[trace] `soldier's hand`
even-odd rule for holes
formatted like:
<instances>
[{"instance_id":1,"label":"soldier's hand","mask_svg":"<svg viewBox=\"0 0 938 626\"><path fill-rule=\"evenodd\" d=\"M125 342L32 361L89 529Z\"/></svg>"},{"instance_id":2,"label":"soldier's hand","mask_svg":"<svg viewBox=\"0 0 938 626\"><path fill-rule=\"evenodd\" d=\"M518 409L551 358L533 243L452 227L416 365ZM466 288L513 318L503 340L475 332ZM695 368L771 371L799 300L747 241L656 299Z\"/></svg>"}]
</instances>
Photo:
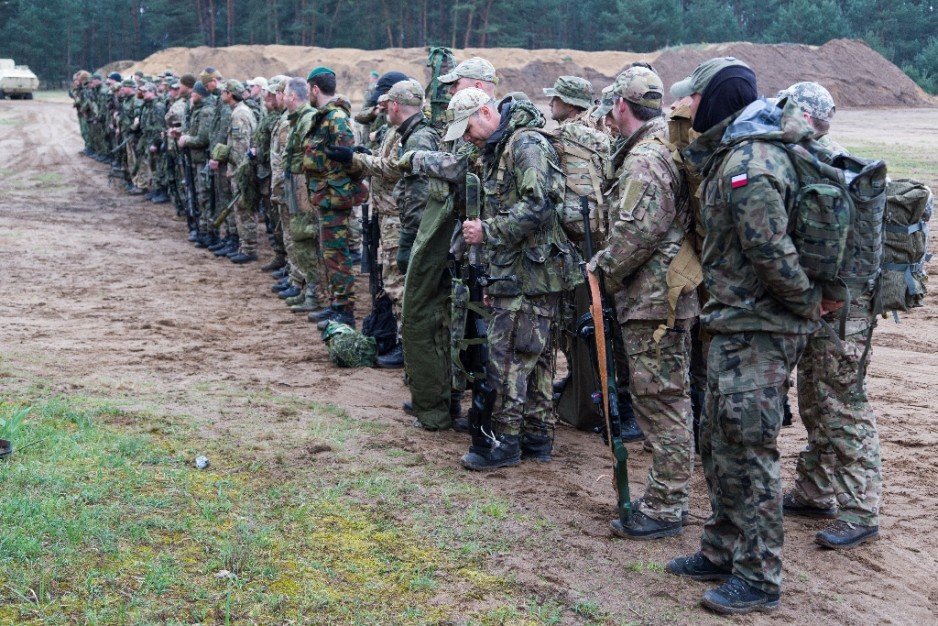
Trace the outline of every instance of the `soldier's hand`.
<instances>
[{"instance_id":1,"label":"soldier's hand","mask_svg":"<svg viewBox=\"0 0 938 626\"><path fill-rule=\"evenodd\" d=\"M462 225L462 230L465 241L471 245L483 244L484 240L484 233L480 219L465 220Z\"/></svg>"},{"instance_id":2,"label":"soldier's hand","mask_svg":"<svg viewBox=\"0 0 938 626\"><path fill-rule=\"evenodd\" d=\"M256 159L256 149L252 147L246 153L247 158L252 161Z\"/></svg>"},{"instance_id":3,"label":"soldier's hand","mask_svg":"<svg viewBox=\"0 0 938 626\"><path fill-rule=\"evenodd\" d=\"M341 146L327 146L324 151L326 155L330 160L347 165L351 163L353 159L354 152L352 148Z\"/></svg>"},{"instance_id":4,"label":"soldier's hand","mask_svg":"<svg viewBox=\"0 0 938 626\"><path fill-rule=\"evenodd\" d=\"M219 167L219 162L214 159L210 159L208 163L208 167L213 171L217 171Z\"/></svg>"},{"instance_id":5,"label":"soldier's hand","mask_svg":"<svg viewBox=\"0 0 938 626\"><path fill-rule=\"evenodd\" d=\"M149 151L151 154L155 154L159 151L158 150L157 146L154 145L150 145L149 147Z\"/></svg>"},{"instance_id":6,"label":"soldier's hand","mask_svg":"<svg viewBox=\"0 0 938 626\"><path fill-rule=\"evenodd\" d=\"M187 137L185 136L180 136L178 139L177 143L180 149L185 148L186 144L186 141Z\"/></svg>"},{"instance_id":7,"label":"soldier's hand","mask_svg":"<svg viewBox=\"0 0 938 626\"><path fill-rule=\"evenodd\" d=\"M830 313L835 312L839 310L844 307L844 302L825 299L821 299L821 315L822 317Z\"/></svg>"},{"instance_id":8,"label":"soldier's hand","mask_svg":"<svg viewBox=\"0 0 938 626\"><path fill-rule=\"evenodd\" d=\"M594 257L589 260L586 266L587 270L591 273L595 273L598 267L598 255L594 255Z\"/></svg>"}]
</instances>

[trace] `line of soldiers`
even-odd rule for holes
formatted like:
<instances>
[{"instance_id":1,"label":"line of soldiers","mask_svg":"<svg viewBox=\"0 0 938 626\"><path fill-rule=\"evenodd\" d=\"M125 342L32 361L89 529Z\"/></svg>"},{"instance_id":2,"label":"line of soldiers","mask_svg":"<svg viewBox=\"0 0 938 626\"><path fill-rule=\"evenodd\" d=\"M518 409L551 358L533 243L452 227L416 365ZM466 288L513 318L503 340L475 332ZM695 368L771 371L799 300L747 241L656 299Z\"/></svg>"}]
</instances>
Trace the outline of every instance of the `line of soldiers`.
<instances>
[{"instance_id":1,"label":"line of soldiers","mask_svg":"<svg viewBox=\"0 0 938 626\"><path fill-rule=\"evenodd\" d=\"M877 537L881 474L876 422L862 383L863 339L876 320L869 307L851 307L846 337L839 346L818 329L844 304L825 300L801 267L787 229L792 201L801 184L785 151L734 123L751 106L779 109L788 142L815 137L832 150L844 151L827 136L836 109L829 93L817 83L796 83L776 102L758 98L755 73L743 62L730 57L709 60L669 90L676 101L666 114L664 85L650 64L627 67L597 98L588 80L565 75L543 91L557 129L547 132L545 114L522 92L496 98L497 70L485 59L436 63L429 87L397 71L377 76L353 122L349 101L336 94L336 73L318 66L305 77L224 81L212 67L198 75L136 84L136 92L117 76L115 130L107 131L105 83L91 75L76 76L76 104L88 154L100 158L136 132L121 168L149 153L149 182L132 176L127 187L166 191L189 221L191 241L241 264L257 259L257 217L263 212L270 229L277 294L324 329L332 321L354 326L355 276L350 240L356 209L367 200L379 219L382 283L401 331L377 361L383 367L403 367L413 400L404 406L420 428L474 432L462 466L478 471L551 460L555 423L555 353L562 347L572 374L591 365L577 355L570 329L587 305L583 273L601 274L616 303L621 403L631 407L620 436L645 442L653 457L642 497L633 502L631 518L611 523L615 535L634 540L662 539L683 533L694 459L695 425L712 508L697 553L667 563L671 574L724 583L703 595L703 604L723 614L773 610L780 602L783 513L836 520L816 535L819 545L848 549ZM782 493L777 441L796 364L799 408L811 442L799 457L795 486ZM474 388L472 415L488 414L487 430L461 417L462 390ZM460 360L483 343L488 349L481 374ZM704 284L689 270L680 283L672 270L696 264ZM478 181L479 216L470 210L474 176ZM480 302L470 297L472 276L483 288ZM148 93L165 103L146 114ZM150 130L156 114L165 110L160 132ZM470 327L475 319L486 320L477 336Z\"/></svg>"}]
</instances>

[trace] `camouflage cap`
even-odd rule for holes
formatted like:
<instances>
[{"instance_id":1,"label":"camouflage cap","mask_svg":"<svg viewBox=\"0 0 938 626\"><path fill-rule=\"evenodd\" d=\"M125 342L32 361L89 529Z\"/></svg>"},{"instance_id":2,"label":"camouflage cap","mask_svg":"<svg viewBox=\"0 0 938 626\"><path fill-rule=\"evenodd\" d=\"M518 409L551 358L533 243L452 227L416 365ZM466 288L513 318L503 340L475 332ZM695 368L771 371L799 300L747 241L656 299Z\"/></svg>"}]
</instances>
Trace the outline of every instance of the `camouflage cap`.
<instances>
[{"instance_id":1,"label":"camouflage cap","mask_svg":"<svg viewBox=\"0 0 938 626\"><path fill-rule=\"evenodd\" d=\"M140 83L138 87L138 91L147 92L156 92L156 85L153 83L148 81L146 82Z\"/></svg>"},{"instance_id":2,"label":"camouflage cap","mask_svg":"<svg viewBox=\"0 0 938 626\"><path fill-rule=\"evenodd\" d=\"M590 115L597 119L601 119L608 115L612 109L613 105L612 90L613 85L610 85L602 89L602 96L599 104Z\"/></svg>"},{"instance_id":3,"label":"camouflage cap","mask_svg":"<svg viewBox=\"0 0 938 626\"><path fill-rule=\"evenodd\" d=\"M264 90L267 87L268 83L267 79L260 76L255 77L245 82L245 86L250 87L257 86Z\"/></svg>"},{"instance_id":4,"label":"camouflage cap","mask_svg":"<svg viewBox=\"0 0 938 626\"><path fill-rule=\"evenodd\" d=\"M816 82L799 82L780 93L779 97L788 97L792 100L805 112L815 119L828 122L832 120L836 112L835 104L832 96L828 90Z\"/></svg>"},{"instance_id":5,"label":"camouflage cap","mask_svg":"<svg viewBox=\"0 0 938 626\"><path fill-rule=\"evenodd\" d=\"M663 93L663 84L660 78L654 71L642 66L633 66L620 73L613 84L609 86L608 94L613 97L619 96L635 104L654 109L660 109L662 105ZM608 93L604 90L604 94Z\"/></svg>"},{"instance_id":6,"label":"camouflage cap","mask_svg":"<svg viewBox=\"0 0 938 626\"><path fill-rule=\"evenodd\" d=\"M202 81L196 81L193 87L193 92L197 94L202 97L206 97L210 95L210 93Z\"/></svg>"},{"instance_id":7,"label":"camouflage cap","mask_svg":"<svg viewBox=\"0 0 938 626\"><path fill-rule=\"evenodd\" d=\"M278 93L283 93L287 84L291 77L284 75L276 75L269 80L267 84L263 89L265 92L273 94Z\"/></svg>"},{"instance_id":8,"label":"camouflage cap","mask_svg":"<svg viewBox=\"0 0 938 626\"><path fill-rule=\"evenodd\" d=\"M568 104L579 108L586 109L592 106L592 100L593 88L591 83L586 79L574 76L561 76L555 82L554 86L550 88L544 88L543 92L545 96L556 97Z\"/></svg>"},{"instance_id":9,"label":"camouflage cap","mask_svg":"<svg viewBox=\"0 0 938 626\"><path fill-rule=\"evenodd\" d=\"M213 67L206 67L200 74L198 78L204 85L214 79L219 81L223 80L222 75Z\"/></svg>"},{"instance_id":10,"label":"camouflage cap","mask_svg":"<svg viewBox=\"0 0 938 626\"><path fill-rule=\"evenodd\" d=\"M136 88L137 84L133 79L129 78L125 79L121 82L121 87Z\"/></svg>"},{"instance_id":11,"label":"camouflage cap","mask_svg":"<svg viewBox=\"0 0 938 626\"><path fill-rule=\"evenodd\" d=\"M453 141L461 137L465 134L469 118L486 104L492 102L492 98L482 90L475 88L469 88L458 92L451 99L448 106L446 115L448 126L444 141Z\"/></svg>"},{"instance_id":12,"label":"camouflage cap","mask_svg":"<svg viewBox=\"0 0 938 626\"><path fill-rule=\"evenodd\" d=\"M223 83L223 90L240 97L245 89L244 85L240 81L236 79L229 79Z\"/></svg>"},{"instance_id":13,"label":"camouflage cap","mask_svg":"<svg viewBox=\"0 0 938 626\"><path fill-rule=\"evenodd\" d=\"M101 75L97 73L93 73L90 77L91 80L102 80L102 79Z\"/></svg>"},{"instance_id":14,"label":"camouflage cap","mask_svg":"<svg viewBox=\"0 0 938 626\"><path fill-rule=\"evenodd\" d=\"M703 93L712 78L723 69L733 66L749 67L747 64L733 57L718 57L701 63L690 76L672 85L670 92L673 97L677 99L689 96L695 93Z\"/></svg>"},{"instance_id":15,"label":"camouflage cap","mask_svg":"<svg viewBox=\"0 0 938 626\"><path fill-rule=\"evenodd\" d=\"M389 101L395 102L399 104L413 106L419 106L423 105L424 90L420 83L414 79L408 79L397 82L393 85L386 94L382 95L378 98L378 103Z\"/></svg>"},{"instance_id":16,"label":"camouflage cap","mask_svg":"<svg viewBox=\"0 0 938 626\"><path fill-rule=\"evenodd\" d=\"M458 64L451 72L441 76L438 79L440 83L449 84L457 82L461 78L466 78L493 83L497 83L496 71L493 65L488 61L480 57L473 57Z\"/></svg>"},{"instance_id":17,"label":"camouflage cap","mask_svg":"<svg viewBox=\"0 0 938 626\"><path fill-rule=\"evenodd\" d=\"M168 84L170 90L174 90L179 89L182 85L181 81L177 79L172 79Z\"/></svg>"}]
</instances>

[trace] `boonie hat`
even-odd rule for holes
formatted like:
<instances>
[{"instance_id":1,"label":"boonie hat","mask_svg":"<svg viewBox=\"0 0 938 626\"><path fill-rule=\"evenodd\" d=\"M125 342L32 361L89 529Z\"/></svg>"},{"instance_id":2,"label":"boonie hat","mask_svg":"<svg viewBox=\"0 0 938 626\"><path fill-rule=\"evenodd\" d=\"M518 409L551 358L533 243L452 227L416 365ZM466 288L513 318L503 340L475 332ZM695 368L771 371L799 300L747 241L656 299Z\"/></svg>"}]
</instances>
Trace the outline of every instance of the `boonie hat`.
<instances>
[{"instance_id":1,"label":"boonie hat","mask_svg":"<svg viewBox=\"0 0 938 626\"><path fill-rule=\"evenodd\" d=\"M447 110L448 127L443 141L453 141L461 137L465 134L469 118L486 104L492 101L491 97L482 90L475 88L469 88L458 92L450 100Z\"/></svg>"},{"instance_id":2,"label":"boonie hat","mask_svg":"<svg viewBox=\"0 0 938 626\"><path fill-rule=\"evenodd\" d=\"M670 92L673 97L678 99L689 96L695 93L703 93L712 78L723 69L733 66L749 67L747 64L733 57L718 57L701 63L690 76L672 85Z\"/></svg>"},{"instance_id":3,"label":"boonie hat","mask_svg":"<svg viewBox=\"0 0 938 626\"><path fill-rule=\"evenodd\" d=\"M494 83L498 83L494 66L486 60L480 57L473 57L458 64L451 72L441 76L438 79L440 83L449 84L457 82L461 78L467 78Z\"/></svg>"},{"instance_id":4,"label":"boonie hat","mask_svg":"<svg viewBox=\"0 0 938 626\"><path fill-rule=\"evenodd\" d=\"M553 87L543 89L544 95L558 98L562 101L570 105L585 109L589 108L592 104L592 95L593 91L592 84L586 79L574 76L561 76L555 82Z\"/></svg>"},{"instance_id":5,"label":"boonie hat","mask_svg":"<svg viewBox=\"0 0 938 626\"><path fill-rule=\"evenodd\" d=\"M418 106L423 105L424 90L420 83L414 79L407 79L395 83L386 94L382 95L378 98L378 103L389 101L396 102L403 105Z\"/></svg>"}]
</instances>

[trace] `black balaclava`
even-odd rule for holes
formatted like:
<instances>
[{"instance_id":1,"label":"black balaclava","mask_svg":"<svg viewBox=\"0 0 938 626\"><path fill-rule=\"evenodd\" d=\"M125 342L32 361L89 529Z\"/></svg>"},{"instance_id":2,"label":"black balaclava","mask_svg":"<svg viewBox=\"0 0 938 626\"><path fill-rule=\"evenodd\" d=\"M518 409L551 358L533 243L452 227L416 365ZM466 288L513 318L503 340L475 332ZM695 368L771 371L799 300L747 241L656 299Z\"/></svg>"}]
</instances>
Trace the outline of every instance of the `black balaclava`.
<instances>
[{"instance_id":1,"label":"black balaclava","mask_svg":"<svg viewBox=\"0 0 938 626\"><path fill-rule=\"evenodd\" d=\"M407 75L398 71L389 71L381 76L378 80L374 91L366 104L369 106L375 106L379 97L386 94L395 83L408 79Z\"/></svg>"},{"instance_id":2,"label":"black balaclava","mask_svg":"<svg viewBox=\"0 0 938 626\"><path fill-rule=\"evenodd\" d=\"M758 96L757 92L756 77L753 71L747 67L738 65L727 67L718 72L710 81L704 90L691 127L696 131L703 133L756 100Z\"/></svg>"}]
</instances>

